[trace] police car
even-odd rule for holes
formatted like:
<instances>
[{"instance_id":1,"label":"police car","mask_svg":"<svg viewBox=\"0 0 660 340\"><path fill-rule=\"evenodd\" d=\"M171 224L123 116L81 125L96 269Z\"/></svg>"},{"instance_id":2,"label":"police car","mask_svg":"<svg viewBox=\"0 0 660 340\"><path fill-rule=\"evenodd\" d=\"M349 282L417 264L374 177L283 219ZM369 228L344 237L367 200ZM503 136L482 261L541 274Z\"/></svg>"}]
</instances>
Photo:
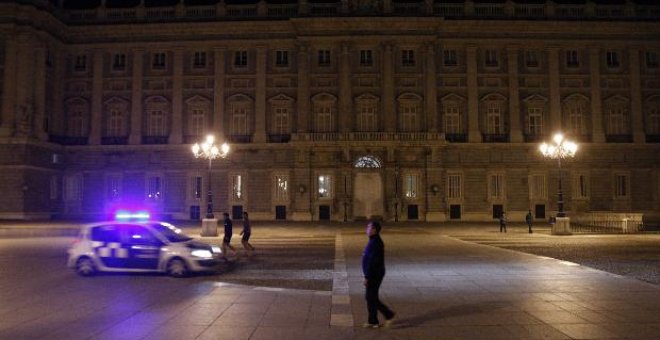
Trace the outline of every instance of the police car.
<instances>
[{"instance_id":1,"label":"police car","mask_svg":"<svg viewBox=\"0 0 660 340\"><path fill-rule=\"evenodd\" d=\"M196 241L171 224L159 221L132 220L136 216L124 214L116 221L95 223L83 226L77 239L68 251L68 267L73 268L79 275L89 276L98 272L164 272L175 277L183 277L192 272L206 271L210 270L219 263L221 252L220 247ZM149 215L137 215L144 218Z\"/></svg>"}]
</instances>

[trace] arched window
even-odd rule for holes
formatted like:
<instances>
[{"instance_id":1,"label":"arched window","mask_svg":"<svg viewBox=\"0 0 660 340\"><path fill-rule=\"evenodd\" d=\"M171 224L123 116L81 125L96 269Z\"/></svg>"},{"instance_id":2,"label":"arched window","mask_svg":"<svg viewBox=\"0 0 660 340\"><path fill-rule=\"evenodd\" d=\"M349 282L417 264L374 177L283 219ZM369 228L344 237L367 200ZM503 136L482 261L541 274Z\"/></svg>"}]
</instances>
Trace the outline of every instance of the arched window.
<instances>
[{"instance_id":1,"label":"arched window","mask_svg":"<svg viewBox=\"0 0 660 340\"><path fill-rule=\"evenodd\" d=\"M356 168L381 168L382 164L380 160L376 157L374 156L368 155L359 158L355 161L354 166Z\"/></svg>"}]
</instances>

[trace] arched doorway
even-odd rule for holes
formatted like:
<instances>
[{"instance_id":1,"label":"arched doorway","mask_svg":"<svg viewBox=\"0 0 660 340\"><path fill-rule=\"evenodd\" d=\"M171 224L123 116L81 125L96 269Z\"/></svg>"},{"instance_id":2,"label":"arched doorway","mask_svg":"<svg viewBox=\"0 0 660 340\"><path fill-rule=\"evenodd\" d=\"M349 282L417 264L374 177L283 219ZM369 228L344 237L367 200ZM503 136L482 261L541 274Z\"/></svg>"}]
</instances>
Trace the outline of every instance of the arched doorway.
<instances>
[{"instance_id":1,"label":"arched doorway","mask_svg":"<svg viewBox=\"0 0 660 340\"><path fill-rule=\"evenodd\" d=\"M373 156L365 156L360 158L353 164L356 171L354 179L353 191L353 215L355 219L367 219L375 216L384 217L384 192L382 178L380 170L382 162L377 158Z\"/></svg>"}]
</instances>

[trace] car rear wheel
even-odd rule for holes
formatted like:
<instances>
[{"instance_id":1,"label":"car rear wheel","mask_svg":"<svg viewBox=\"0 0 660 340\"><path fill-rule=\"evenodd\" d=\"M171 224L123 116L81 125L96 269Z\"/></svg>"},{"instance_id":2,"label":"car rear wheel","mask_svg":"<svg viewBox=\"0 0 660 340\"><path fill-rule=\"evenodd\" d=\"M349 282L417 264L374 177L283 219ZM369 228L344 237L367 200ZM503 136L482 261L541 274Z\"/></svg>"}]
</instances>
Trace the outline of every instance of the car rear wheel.
<instances>
[{"instance_id":1,"label":"car rear wheel","mask_svg":"<svg viewBox=\"0 0 660 340\"><path fill-rule=\"evenodd\" d=\"M179 278L187 276L189 272L188 268L184 260L180 258L174 258L169 261L167 265L167 272L170 276Z\"/></svg>"},{"instance_id":2,"label":"car rear wheel","mask_svg":"<svg viewBox=\"0 0 660 340\"><path fill-rule=\"evenodd\" d=\"M82 257L76 261L76 273L82 276L91 276L95 274L96 270L95 266L91 258L87 257Z\"/></svg>"}]
</instances>

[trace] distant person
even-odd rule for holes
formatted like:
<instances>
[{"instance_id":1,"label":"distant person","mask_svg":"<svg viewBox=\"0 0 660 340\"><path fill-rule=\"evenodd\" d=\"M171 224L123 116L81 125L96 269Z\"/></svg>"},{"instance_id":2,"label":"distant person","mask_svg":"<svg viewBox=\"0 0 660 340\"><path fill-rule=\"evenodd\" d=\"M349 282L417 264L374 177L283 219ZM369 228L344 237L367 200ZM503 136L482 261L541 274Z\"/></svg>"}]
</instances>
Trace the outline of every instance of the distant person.
<instances>
[{"instance_id":1,"label":"distant person","mask_svg":"<svg viewBox=\"0 0 660 340\"><path fill-rule=\"evenodd\" d=\"M530 209L527 214L525 218L525 220L528 226L528 230L530 234L533 233L532 228L533 218L532 214L531 209Z\"/></svg>"},{"instance_id":2,"label":"distant person","mask_svg":"<svg viewBox=\"0 0 660 340\"><path fill-rule=\"evenodd\" d=\"M227 254L227 248L231 249L235 256L236 252L234 247L230 244L233 233L233 225L232 221L229 216L227 212L223 213L224 217L224 234L222 246L222 250L225 261L228 261Z\"/></svg>"},{"instance_id":3,"label":"distant person","mask_svg":"<svg viewBox=\"0 0 660 340\"><path fill-rule=\"evenodd\" d=\"M500 231L501 232L507 232L506 225L507 221L506 220L506 216L505 212L502 212L499 219Z\"/></svg>"},{"instance_id":4,"label":"distant person","mask_svg":"<svg viewBox=\"0 0 660 340\"><path fill-rule=\"evenodd\" d=\"M362 266L364 278L364 285L366 289L366 297L368 312L368 322L363 325L364 328L377 328L381 326L378 319L379 310L386 318L385 326L390 327L396 314L379 300L379 289L385 275L384 244L380 236L381 226L379 222L375 221L371 221L368 225L366 230L369 240L362 257Z\"/></svg>"},{"instance_id":5,"label":"distant person","mask_svg":"<svg viewBox=\"0 0 660 340\"><path fill-rule=\"evenodd\" d=\"M251 257L253 252L255 248L249 243L249 241L251 234L251 224L247 212L243 212L243 229L240 234L242 236L242 240L241 241L244 248L247 256Z\"/></svg>"}]
</instances>

